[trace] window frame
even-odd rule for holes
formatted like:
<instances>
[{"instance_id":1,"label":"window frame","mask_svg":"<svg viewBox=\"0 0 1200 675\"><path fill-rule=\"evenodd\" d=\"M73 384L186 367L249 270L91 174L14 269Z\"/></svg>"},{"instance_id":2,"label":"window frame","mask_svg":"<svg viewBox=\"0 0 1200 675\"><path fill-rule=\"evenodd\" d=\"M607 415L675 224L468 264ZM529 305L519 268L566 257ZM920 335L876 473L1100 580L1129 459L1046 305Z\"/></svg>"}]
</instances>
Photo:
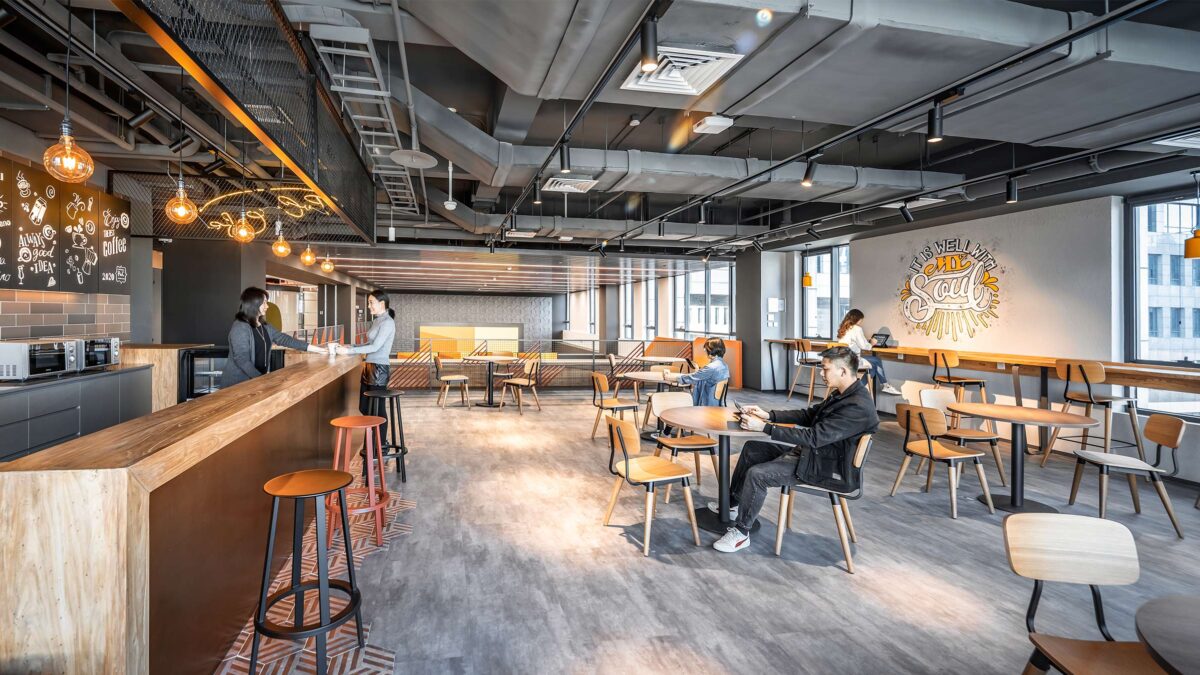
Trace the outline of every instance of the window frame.
<instances>
[{"instance_id":1,"label":"window frame","mask_svg":"<svg viewBox=\"0 0 1200 675\"><path fill-rule=\"evenodd\" d=\"M825 247L799 251L799 278L797 285L799 292L798 310L800 331L803 338L813 340L824 340L837 341L836 331L842 317L838 315L837 301L842 298L840 263L838 256L838 249L845 247L851 271L854 263L850 258L849 244L827 245ZM805 258L829 255L830 264L828 273L830 277L829 311L830 321L828 337L811 334L807 322L807 294L801 280L805 270ZM848 307L853 307L851 294L847 294ZM818 269L816 273L825 273Z\"/></svg>"}]
</instances>

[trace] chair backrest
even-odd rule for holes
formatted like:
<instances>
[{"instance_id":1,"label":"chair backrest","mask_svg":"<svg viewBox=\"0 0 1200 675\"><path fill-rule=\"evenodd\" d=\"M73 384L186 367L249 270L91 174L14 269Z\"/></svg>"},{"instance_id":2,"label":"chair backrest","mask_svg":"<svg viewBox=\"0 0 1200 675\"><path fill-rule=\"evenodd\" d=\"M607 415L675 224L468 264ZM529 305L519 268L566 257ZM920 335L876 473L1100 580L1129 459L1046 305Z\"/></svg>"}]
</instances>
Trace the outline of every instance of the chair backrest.
<instances>
[{"instance_id":1,"label":"chair backrest","mask_svg":"<svg viewBox=\"0 0 1200 675\"><path fill-rule=\"evenodd\" d=\"M608 377L602 373L592 371L591 376L593 388L593 405L599 406L601 401L610 391Z\"/></svg>"},{"instance_id":2,"label":"chair backrest","mask_svg":"<svg viewBox=\"0 0 1200 675\"><path fill-rule=\"evenodd\" d=\"M606 358L609 364L610 368L610 372L614 375L616 374L616 359L615 355L611 354L606 354Z\"/></svg>"},{"instance_id":3,"label":"chair backrest","mask_svg":"<svg viewBox=\"0 0 1200 675\"><path fill-rule=\"evenodd\" d=\"M610 473L616 474L615 461L623 461L626 468L625 475L628 482L630 459L641 453L641 440L639 432L635 424L631 421L620 419L608 414L605 419L608 428L610 447L609 469ZM619 452L621 459L617 460Z\"/></svg>"},{"instance_id":4,"label":"chair backrest","mask_svg":"<svg viewBox=\"0 0 1200 675\"><path fill-rule=\"evenodd\" d=\"M724 406L728 389L728 380L721 380L714 386L714 396L721 405Z\"/></svg>"},{"instance_id":5,"label":"chair backrest","mask_svg":"<svg viewBox=\"0 0 1200 675\"><path fill-rule=\"evenodd\" d=\"M929 437L939 436L947 432L947 423L945 415L936 408L920 406L913 406L906 404L896 404L896 415L898 423L905 431L928 435Z\"/></svg>"},{"instance_id":6,"label":"chair backrest","mask_svg":"<svg viewBox=\"0 0 1200 675\"><path fill-rule=\"evenodd\" d=\"M1144 434L1147 440L1168 448L1175 449L1180 446L1186 426L1185 422L1181 419L1173 416L1161 414L1151 414L1147 421L1144 430Z\"/></svg>"},{"instance_id":7,"label":"chair backrest","mask_svg":"<svg viewBox=\"0 0 1200 675\"><path fill-rule=\"evenodd\" d=\"M810 339L796 339L794 342L794 348L802 354L805 354L813 352L813 348Z\"/></svg>"},{"instance_id":8,"label":"chair backrest","mask_svg":"<svg viewBox=\"0 0 1200 675\"><path fill-rule=\"evenodd\" d=\"M693 402L691 394L683 391L669 391L667 392L659 392L651 394L650 399L651 413L656 417L660 417L662 412L675 408L692 406Z\"/></svg>"},{"instance_id":9,"label":"chair backrest","mask_svg":"<svg viewBox=\"0 0 1200 675\"><path fill-rule=\"evenodd\" d=\"M1127 585L1137 581L1140 573L1136 544L1129 529L1116 521L1077 515L1042 513L1023 513L1008 516L1003 523L1005 546L1009 564L1014 573L1033 580L1095 585Z\"/></svg>"},{"instance_id":10,"label":"chair backrest","mask_svg":"<svg viewBox=\"0 0 1200 675\"><path fill-rule=\"evenodd\" d=\"M1082 382L1092 384L1098 384L1105 382L1105 367L1100 361L1093 361L1066 359L1058 359L1055 363L1055 367L1058 378L1066 382Z\"/></svg>"},{"instance_id":11,"label":"chair backrest","mask_svg":"<svg viewBox=\"0 0 1200 675\"><path fill-rule=\"evenodd\" d=\"M523 362L522 366L522 370L528 379L535 379L540 368L540 358L534 357L535 358L530 358Z\"/></svg>"},{"instance_id":12,"label":"chair backrest","mask_svg":"<svg viewBox=\"0 0 1200 675\"><path fill-rule=\"evenodd\" d=\"M930 364L934 366L936 372L937 367L953 368L959 366L959 359L958 354L955 350L941 349L931 349L927 351Z\"/></svg>"},{"instance_id":13,"label":"chair backrest","mask_svg":"<svg viewBox=\"0 0 1200 675\"><path fill-rule=\"evenodd\" d=\"M435 371L439 377L441 372L443 366L441 354L438 354L434 356Z\"/></svg>"},{"instance_id":14,"label":"chair backrest","mask_svg":"<svg viewBox=\"0 0 1200 675\"><path fill-rule=\"evenodd\" d=\"M858 469L861 469L870 450L872 443L872 434L865 434L859 439L853 459L853 466Z\"/></svg>"},{"instance_id":15,"label":"chair backrest","mask_svg":"<svg viewBox=\"0 0 1200 675\"><path fill-rule=\"evenodd\" d=\"M941 389L926 389L919 392L919 398L922 406L939 410L945 414L949 404L956 402L956 395L953 389L947 388Z\"/></svg>"}]
</instances>

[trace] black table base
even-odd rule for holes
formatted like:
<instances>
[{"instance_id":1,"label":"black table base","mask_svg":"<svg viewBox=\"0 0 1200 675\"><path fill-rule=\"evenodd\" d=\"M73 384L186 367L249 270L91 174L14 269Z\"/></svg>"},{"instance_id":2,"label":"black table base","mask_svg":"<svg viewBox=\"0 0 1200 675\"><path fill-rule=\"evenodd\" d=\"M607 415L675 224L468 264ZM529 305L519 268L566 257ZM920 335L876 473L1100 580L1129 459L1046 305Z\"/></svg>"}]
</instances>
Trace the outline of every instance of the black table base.
<instances>
[{"instance_id":1,"label":"black table base","mask_svg":"<svg viewBox=\"0 0 1200 675\"><path fill-rule=\"evenodd\" d=\"M695 515L699 529L721 535L725 534L728 528L733 526L733 522L723 522L718 514L715 513L706 507L703 507L695 510ZM761 526L761 521L756 519L751 528L751 532L757 532Z\"/></svg>"},{"instance_id":2,"label":"black table base","mask_svg":"<svg viewBox=\"0 0 1200 675\"><path fill-rule=\"evenodd\" d=\"M1020 505L1013 505L1010 494L998 494L994 493L992 496L994 506L996 510L1011 513L1058 513L1059 511L1055 508L1040 502L1026 498L1021 500ZM983 503L987 503L981 494L977 499Z\"/></svg>"}]
</instances>

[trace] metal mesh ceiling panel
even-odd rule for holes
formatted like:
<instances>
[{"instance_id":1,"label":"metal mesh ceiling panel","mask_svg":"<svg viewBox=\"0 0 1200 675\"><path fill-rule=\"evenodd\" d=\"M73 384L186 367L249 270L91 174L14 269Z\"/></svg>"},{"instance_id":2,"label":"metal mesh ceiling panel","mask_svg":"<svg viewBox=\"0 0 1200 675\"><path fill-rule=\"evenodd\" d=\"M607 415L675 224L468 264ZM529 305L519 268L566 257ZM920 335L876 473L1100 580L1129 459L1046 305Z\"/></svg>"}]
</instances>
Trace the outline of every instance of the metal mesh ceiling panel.
<instances>
[{"instance_id":1,"label":"metal mesh ceiling panel","mask_svg":"<svg viewBox=\"0 0 1200 675\"><path fill-rule=\"evenodd\" d=\"M210 74L298 166L307 173L370 240L374 239L375 185L339 119L322 98L316 75L306 70L307 58L293 49L291 28L277 19L282 13L275 0L134 0Z\"/></svg>"},{"instance_id":2,"label":"metal mesh ceiling panel","mask_svg":"<svg viewBox=\"0 0 1200 675\"><path fill-rule=\"evenodd\" d=\"M110 172L110 190L115 194L128 198L134 206L135 214L141 213L145 216L134 220L144 229L133 234L186 239L219 239L229 237L228 225L238 219L244 207L249 222L259 230L256 240L267 241L275 239L275 222L279 220L285 238L292 242L301 241L338 243L358 242L362 239L346 226L342 220L324 207L318 196L302 183L248 179L212 177L187 177L185 181L189 195L200 211L200 217L189 225L178 225L167 218L162 206L175 194L176 183L170 176L158 173ZM142 223L152 223L147 229Z\"/></svg>"}]
</instances>

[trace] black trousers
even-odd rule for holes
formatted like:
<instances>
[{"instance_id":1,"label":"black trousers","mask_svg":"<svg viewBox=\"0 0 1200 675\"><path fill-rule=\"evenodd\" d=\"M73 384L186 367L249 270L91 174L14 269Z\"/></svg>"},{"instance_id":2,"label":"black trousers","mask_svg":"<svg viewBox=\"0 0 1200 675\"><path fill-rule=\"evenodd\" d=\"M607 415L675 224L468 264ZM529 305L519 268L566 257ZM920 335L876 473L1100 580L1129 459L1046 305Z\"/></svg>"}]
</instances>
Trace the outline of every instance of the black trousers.
<instances>
[{"instance_id":1,"label":"black trousers","mask_svg":"<svg viewBox=\"0 0 1200 675\"><path fill-rule=\"evenodd\" d=\"M737 505L739 510L735 525L744 532L748 532L764 503L769 488L796 483L795 473L799 457L793 447L764 441L749 441L743 446L731 480L731 505Z\"/></svg>"},{"instance_id":2,"label":"black trousers","mask_svg":"<svg viewBox=\"0 0 1200 675\"><path fill-rule=\"evenodd\" d=\"M386 418L386 410L383 399L368 398L365 394L369 391L388 389L390 374L390 366L364 362L360 381L359 412L363 415L375 414ZM388 443L389 425L385 424L381 430L382 443ZM372 401L376 404L378 408L372 409Z\"/></svg>"}]
</instances>

